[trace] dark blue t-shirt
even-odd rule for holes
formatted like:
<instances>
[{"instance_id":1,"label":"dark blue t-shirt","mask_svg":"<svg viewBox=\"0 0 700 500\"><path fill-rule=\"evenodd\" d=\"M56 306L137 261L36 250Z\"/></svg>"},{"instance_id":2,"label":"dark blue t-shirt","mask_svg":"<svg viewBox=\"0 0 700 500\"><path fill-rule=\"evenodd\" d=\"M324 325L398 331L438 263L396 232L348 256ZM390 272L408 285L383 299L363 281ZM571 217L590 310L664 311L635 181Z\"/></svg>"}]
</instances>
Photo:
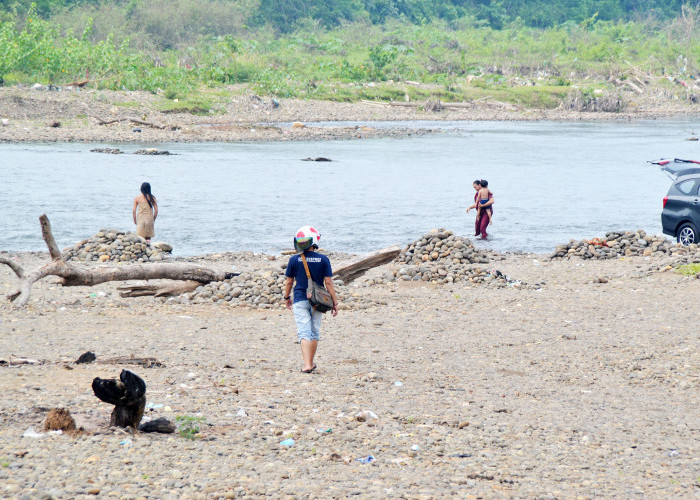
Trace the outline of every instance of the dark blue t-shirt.
<instances>
[{"instance_id":1,"label":"dark blue t-shirt","mask_svg":"<svg viewBox=\"0 0 700 500\"><path fill-rule=\"evenodd\" d=\"M306 295L308 284L306 273L303 262L300 255L294 255L289 260L285 274L286 277L291 277L295 279L295 285L293 291L293 303L308 300ZM327 256L311 251L307 251L304 253L308 265L310 274L314 282L322 286L324 282L324 277L332 277L332 271L330 261Z\"/></svg>"}]
</instances>

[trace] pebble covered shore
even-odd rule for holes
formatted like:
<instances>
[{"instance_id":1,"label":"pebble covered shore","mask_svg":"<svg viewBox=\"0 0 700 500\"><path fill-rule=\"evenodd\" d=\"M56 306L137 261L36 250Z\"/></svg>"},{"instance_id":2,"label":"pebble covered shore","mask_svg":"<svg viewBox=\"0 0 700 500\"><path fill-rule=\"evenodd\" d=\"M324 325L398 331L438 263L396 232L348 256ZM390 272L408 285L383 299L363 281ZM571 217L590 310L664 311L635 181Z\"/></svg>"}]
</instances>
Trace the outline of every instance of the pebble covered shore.
<instances>
[{"instance_id":1,"label":"pebble covered shore","mask_svg":"<svg viewBox=\"0 0 700 500\"><path fill-rule=\"evenodd\" d=\"M37 363L14 366L0 363L0 496L10 498L264 498L386 498L694 498L700 488L700 449L696 437L700 424L700 339L693 304L700 303L700 281L673 271L680 259L699 261L695 254L674 252L603 259L549 259L547 255L493 254L488 263L452 261L455 266L479 266L528 283L545 283L539 287L484 286L469 280L454 281L387 279L402 268L432 266L428 261L402 261L388 264L343 287L341 303L353 292L366 298L367 306L324 317L315 373L303 374L292 314L285 310L219 306L212 301L119 297L116 283L63 288L49 278L35 284L29 305L20 311L0 303L0 361L26 357ZM131 433L108 426L111 406L96 399L90 386L94 377L117 378L123 368L137 373L147 383L145 419L187 417L200 420L193 440L174 434ZM245 273L280 273L287 257L240 253L190 258L190 262ZM74 436L43 431L50 408L67 408L83 430ZM30 270L48 261L44 253L5 254ZM0 268L0 287L9 289L17 280L5 265ZM131 356L156 358L161 365L149 368L128 363ZM74 363L88 349L98 356L92 364ZM413 244L415 250L436 241L432 235ZM331 255L334 266L352 256ZM120 365L103 362L111 357L124 357ZM438 254L436 265L452 266ZM474 258L487 255L474 246Z\"/></svg>"}]
</instances>

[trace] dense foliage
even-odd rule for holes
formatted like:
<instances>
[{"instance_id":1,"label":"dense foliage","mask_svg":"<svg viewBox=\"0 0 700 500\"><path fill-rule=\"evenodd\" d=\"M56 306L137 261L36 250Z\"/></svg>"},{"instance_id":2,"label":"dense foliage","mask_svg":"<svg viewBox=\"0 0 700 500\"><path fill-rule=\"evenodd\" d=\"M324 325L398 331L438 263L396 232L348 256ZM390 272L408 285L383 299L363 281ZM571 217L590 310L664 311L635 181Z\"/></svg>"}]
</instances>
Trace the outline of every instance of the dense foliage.
<instances>
[{"instance_id":1,"label":"dense foliage","mask_svg":"<svg viewBox=\"0 0 700 500\"><path fill-rule=\"evenodd\" d=\"M652 17L658 21L680 16L684 4L692 8L698 6L699 0L444 0L437 2L430 0L256 0L252 1L230 0L218 0L218 13L223 10L243 12L248 18L246 23L251 26L270 25L283 32L289 32L296 28L299 21L305 19L315 20L327 27L337 26L343 22L366 20L374 24L384 24L387 20L396 19L422 24L437 20L453 21L469 15L495 29L499 29L508 23L518 20L528 27L549 27L569 21L577 23L596 15L600 20L613 20L618 21L641 20ZM0 8L6 12L25 13L34 1L37 13L44 18L71 9L115 6L124 11L133 13L148 9L153 0L115 0L111 2L97 0L10 0L0 3ZM162 14L171 13L173 9L166 4Z\"/></svg>"},{"instance_id":2,"label":"dense foliage","mask_svg":"<svg viewBox=\"0 0 700 500\"><path fill-rule=\"evenodd\" d=\"M418 0L137 0L108 2L96 0L44 0L33 5L22 17L15 13L24 0L17 0L11 13L0 24L0 84L43 82L60 85L87 80L96 88L148 90L172 99L189 95L196 89L240 83L254 86L261 93L283 96L303 96L338 100L430 98L459 101L481 95L527 105L553 106L566 96L574 82L588 82L582 93L593 92L591 84L626 79L632 67L660 77L696 78L700 67L700 7L681 6L676 0L550 0L445 0L441 3ZM661 24L653 20L625 21L617 19L641 16L640 6L664 16L682 14ZM423 86L394 83L407 81L420 82ZM196 109L207 109L206 103L197 103ZM385 81L381 88L372 84Z\"/></svg>"}]
</instances>

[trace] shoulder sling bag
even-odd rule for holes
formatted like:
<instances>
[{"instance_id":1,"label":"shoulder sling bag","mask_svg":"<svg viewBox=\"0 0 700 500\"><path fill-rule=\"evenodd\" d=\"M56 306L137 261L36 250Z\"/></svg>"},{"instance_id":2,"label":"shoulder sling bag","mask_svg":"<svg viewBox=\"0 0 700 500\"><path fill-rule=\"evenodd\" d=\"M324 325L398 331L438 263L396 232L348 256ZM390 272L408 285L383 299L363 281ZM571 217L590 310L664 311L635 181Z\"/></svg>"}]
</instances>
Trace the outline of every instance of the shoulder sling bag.
<instances>
[{"instance_id":1,"label":"shoulder sling bag","mask_svg":"<svg viewBox=\"0 0 700 500\"><path fill-rule=\"evenodd\" d=\"M304 255L302 252L301 257L306 273L308 283L307 292L307 299L314 310L323 313L330 311L333 307L333 300L329 291L322 286L317 284L311 277L308 265Z\"/></svg>"}]
</instances>

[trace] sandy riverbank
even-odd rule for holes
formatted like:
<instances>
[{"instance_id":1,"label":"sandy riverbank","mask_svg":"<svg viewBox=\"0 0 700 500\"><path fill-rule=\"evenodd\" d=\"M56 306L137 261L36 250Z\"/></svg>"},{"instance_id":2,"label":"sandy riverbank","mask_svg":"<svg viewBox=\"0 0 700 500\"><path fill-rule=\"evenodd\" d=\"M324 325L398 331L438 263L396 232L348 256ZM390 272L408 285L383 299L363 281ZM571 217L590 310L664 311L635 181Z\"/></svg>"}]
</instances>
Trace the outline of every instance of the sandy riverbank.
<instances>
[{"instance_id":1,"label":"sandy riverbank","mask_svg":"<svg viewBox=\"0 0 700 500\"><path fill-rule=\"evenodd\" d=\"M213 304L191 304L145 298L121 299L112 283L89 288L62 288L48 279L36 284L28 307L22 311L0 304L0 357L25 356L47 362L36 366L0 367L0 388L4 403L0 411L0 482L3 496L79 498L91 492L124 498L213 498L241 496L344 497L588 498L599 497L690 498L699 492L700 337L697 328L700 281L671 271L652 271L666 261L637 257L596 261L575 259L551 261L543 255L510 255L494 264L502 272L529 283L544 282L540 289L404 282L370 286L361 281L347 292L370 296L377 304L366 309L342 311L336 319L325 318L316 375L301 375L291 312L275 310L263 311ZM175 435L128 435L106 428L110 407L94 398L89 384L95 376L114 378L122 368L132 369L147 381L149 402L163 405L146 416L200 415L205 418L200 439L190 441ZM48 407L67 407L89 431L80 436L21 437L29 426L42 427ZM165 368L71 363L88 349L100 356L155 356ZM269 265L270 256L223 254L192 259L213 267L249 269ZM14 254L29 269L47 259L43 253ZM8 290L15 280L7 267L1 267L0 289ZM371 454L377 459L369 465L354 460ZM297 442L291 449L278 444L290 436ZM355 416L366 409L374 413L364 420Z\"/></svg>"},{"instance_id":2,"label":"sandy riverbank","mask_svg":"<svg viewBox=\"0 0 700 500\"><path fill-rule=\"evenodd\" d=\"M399 126L384 128L346 126L340 122L355 121L477 120L518 121L550 120L555 121L656 119L700 115L700 106L689 101L672 100L662 94L626 95L623 111L616 113L571 111L562 109L546 110L529 109L488 100L473 102L460 109L444 109L440 111L425 111L418 102L415 107L393 106L388 103L361 102L345 103L291 99L274 100L249 93L238 95L218 104L215 110L204 116L157 111L164 98L145 92L100 91L87 89L38 90L14 87L0 87L0 130L0 142L71 142L118 143L218 142L289 140L323 140L415 135L434 132L429 129L409 129ZM293 122L307 123L319 121L339 122L337 127L289 126ZM147 125L129 120L136 118ZM115 120L112 124L99 124Z\"/></svg>"}]
</instances>

